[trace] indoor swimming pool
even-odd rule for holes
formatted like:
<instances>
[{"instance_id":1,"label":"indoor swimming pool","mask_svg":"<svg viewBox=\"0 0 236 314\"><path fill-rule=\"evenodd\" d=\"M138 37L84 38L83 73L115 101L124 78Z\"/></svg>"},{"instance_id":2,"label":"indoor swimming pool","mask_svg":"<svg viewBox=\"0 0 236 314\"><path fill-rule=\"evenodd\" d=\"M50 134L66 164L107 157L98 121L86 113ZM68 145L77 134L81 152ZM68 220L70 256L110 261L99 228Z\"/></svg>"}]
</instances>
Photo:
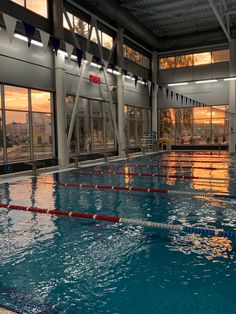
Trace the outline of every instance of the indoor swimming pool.
<instances>
[{"instance_id":1,"label":"indoor swimming pool","mask_svg":"<svg viewBox=\"0 0 236 314\"><path fill-rule=\"evenodd\" d=\"M204 236L119 223L37 213L0 208L0 267L0 304L21 313L32 314L36 313L45 314L64 313L68 314L89 313L180 314L185 313L232 314L236 313L236 301L233 295L235 290L236 274L235 240L227 237ZM132 218L148 221L179 225L236 231L236 184L236 158L225 152L165 152L116 162L112 162L34 177L18 182L0 184L0 202L4 204L51 209L117 217ZM131 189L121 190L116 187L136 187L136 191ZM231 195L233 198L226 198L220 195Z\"/></svg>"}]
</instances>

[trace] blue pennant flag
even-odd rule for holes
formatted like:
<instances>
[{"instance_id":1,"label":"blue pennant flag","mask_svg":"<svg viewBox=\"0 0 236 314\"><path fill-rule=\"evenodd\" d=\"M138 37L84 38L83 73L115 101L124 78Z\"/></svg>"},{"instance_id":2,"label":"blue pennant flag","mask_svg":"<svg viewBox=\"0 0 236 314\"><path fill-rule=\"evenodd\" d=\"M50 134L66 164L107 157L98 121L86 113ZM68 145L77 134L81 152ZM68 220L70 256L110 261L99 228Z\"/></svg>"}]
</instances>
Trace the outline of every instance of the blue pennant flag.
<instances>
[{"instance_id":1,"label":"blue pennant flag","mask_svg":"<svg viewBox=\"0 0 236 314\"><path fill-rule=\"evenodd\" d=\"M78 48L76 48L77 58L77 62L80 68L81 64L81 63L83 55L83 50L82 50Z\"/></svg>"},{"instance_id":2,"label":"blue pennant flag","mask_svg":"<svg viewBox=\"0 0 236 314\"><path fill-rule=\"evenodd\" d=\"M138 76L137 75L133 75L134 80L135 82L135 86L137 86L138 78Z\"/></svg>"},{"instance_id":3,"label":"blue pennant flag","mask_svg":"<svg viewBox=\"0 0 236 314\"><path fill-rule=\"evenodd\" d=\"M28 39L28 47L30 47L31 41L33 39L35 31L35 27L27 23L23 22L25 30L26 35Z\"/></svg>"},{"instance_id":4,"label":"blue pennant flag","mask_svg":"<svg viewBox=\"0 0 236 314\"><path fill-rule=\"evenodd\" d=\"M170 94L172 100L173 96L174 92L172 90Z\"/></svg>"},{"instance_id":5,"label":"blue pennant flag","mask_svg":"<svg viewBox=\"0 0 236 314\"><path fill-rule=\"evenodd\" d=\"M178 92L177 94L176 92L176 100L178 103L179 96Z\"/></svg>"},{"instance_id":6,"label":"blue pennant flag","mask_svg":"<svg viewBox=\"0 0 236 314\"><path fill-rule=\"evenodd\" d=\"M183 104L183 98L184 98L182 94L181 96L181 104Z\"/></svg>"},{"instance_id":7,"label":"blue pennant flag","mask_svg":"<svg viewBox=\"0 0 236 314\"><path fill-rule=\"evenodd\" d=\"M60 39L56 37L52 36L51 37L52 45L56 55L57 55L58 50L60 45Z\"/></svg>"},{"instance_id":8,"label":"blue pennant flag","mask_svg":"<svg viewBox=\"0 0 236 314\"><path fill-rule=\"evenodd\" d=\"M169 94L169 90L167 88L166 91L166 95L168 99Z\"/></svg>"}]
</instances>

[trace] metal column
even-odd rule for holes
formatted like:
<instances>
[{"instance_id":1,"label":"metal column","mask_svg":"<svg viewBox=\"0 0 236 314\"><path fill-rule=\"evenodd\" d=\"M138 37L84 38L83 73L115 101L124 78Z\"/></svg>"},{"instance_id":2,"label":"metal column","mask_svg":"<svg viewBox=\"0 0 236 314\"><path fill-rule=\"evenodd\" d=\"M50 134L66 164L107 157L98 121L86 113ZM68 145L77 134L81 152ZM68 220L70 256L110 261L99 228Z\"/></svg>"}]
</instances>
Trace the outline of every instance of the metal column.
<instances>
[{"instance_id":1,"label":"metal column","mask_svg":"<svg viewBox=\"0 0 236 314\"><path fill-rule=\"evenodd\" d=\"M229 114L229 152L234 154L235 150L236 138L236 89L236 81L229 81L229 112L232 114ZM236 76L236 39L233 39L230 44L230 76Z\"/></svg>"},{"instance_id":2,"label":"metal column","mask_svg":"<svg viewBox=\"0 0 236 314\"><path fill-rule=\"evenodd\" d=\"M68 159L69 154L68 149L66 143L66 117L65 100L66 96L65 83L65 57L63 53L59 52L55 55L54 59L55 63L55 81L56 103L56 108L57 130L57 135L58 157L58 164L60 168L64 168L68 167L69 163L69 157ZM63 33L63 0L53 0L53 17L54 35L59 38L63 39L64 34Z\"/></svg>"},{"instance_id":3,"label":"metal column","mask_svg":"<svg viewBox=\"0 0 236 314\"><path fill-rule=\"evenodd\" d=\"M118 113L118 127L120 142L120 144L118 148L119 152L119 155L124 155L125 143L124 119L124 101L125 103L124 96L124 78L122 74L121 76L117 76L117 87ZM124 62L123 45L123 30L124 29L120 28L117 33L117 58L118 66L122 68L123 70L124 66Z\"/></svg>"},{"instance_id":4,"label":"metal column","mask_svg":"<svg viewBox=\"0 0 236 314\"><path fill-rule=\"evenodd\" d=\"M158 60L158 56L156 51L155 50L152 54L152 82L155 83L155 88L153 89L152 90L152 131L157 133L158 136L158 111L157 106L158 108L157 95L157 86L156 88L157 79Z\"/></svg>"}]
</instances>

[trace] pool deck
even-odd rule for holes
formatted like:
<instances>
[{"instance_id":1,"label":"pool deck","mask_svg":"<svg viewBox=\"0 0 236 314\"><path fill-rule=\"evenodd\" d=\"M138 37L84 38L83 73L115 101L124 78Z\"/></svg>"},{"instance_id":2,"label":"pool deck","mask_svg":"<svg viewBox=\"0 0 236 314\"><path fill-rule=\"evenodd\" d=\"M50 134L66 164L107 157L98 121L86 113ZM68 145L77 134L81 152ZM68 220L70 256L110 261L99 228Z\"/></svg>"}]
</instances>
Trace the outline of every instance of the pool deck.
<instances>
[{"instance_id":1,"label":"pool deck","mask_svg":"<svg viewBox=\"0 0 236 314\"><path fill-rule=\"evenodd\" d=\"M80 161L79 167L74 167L74 163L70 164L68 168L61 169L57 166L40 169L39 174L39 176L43 176L51 174L63 172L68 171L75 169L79 169L98 165L102 165L112 162L122 161L127 160L125 157L115 156L110 158L109 159L106 163L103 158L98 159L94 160L89 160L81 162ZM24 171L15 173L7 174L0 175L0 184L9 183L30 179L32 176L32 171L30 170L28 171ZM130 158L135 157L139 157L146 156L159 153L160 152L148 152L147 151L145 155L139 152L137 153L130 154Z\"/></svg>"},{"instance_id":2,"label":"pool deck","mask_svg":"<svg viewBox=\"0 0 236 314\"><path fill-rule=\"evenodd\" d=\"M11 312L13 311L7 310L5 309L0 307L0 314L16 314L16 312Z\"/></svg>"}]
</instances>

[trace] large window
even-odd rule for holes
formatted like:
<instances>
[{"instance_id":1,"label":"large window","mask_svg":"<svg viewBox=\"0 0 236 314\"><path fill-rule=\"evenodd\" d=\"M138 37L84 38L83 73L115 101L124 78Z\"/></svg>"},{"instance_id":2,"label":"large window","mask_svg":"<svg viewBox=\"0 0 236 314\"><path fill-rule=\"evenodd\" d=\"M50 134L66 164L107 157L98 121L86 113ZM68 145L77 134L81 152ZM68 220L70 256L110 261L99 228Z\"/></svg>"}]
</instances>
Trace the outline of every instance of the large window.
<instances>
[{"instance_id":1,"label":"large window","mask_svg":"<svg viewBox=\"0 0 236 314\"><path fill-rule=\"evenodd\" d=\"M132 106L125 105L124 107L125 129L125 138L126 146L140 146L141 142L141 139L143 136L151 133L151 110L148 108L140 108Z\"/></svg>"},{"instance_id":2,"label":"large window","mask_svg":"<svg viewBox=\"0 0 236 314\"><path fill-rule=\"evenodd\" d=\"M138 52L134 50L128 46L127 45L123 45L124 55L124 57L148 69L149 69L150 65L149 64L149 58Z\"/></svg>"},{"instance_id":3,"label":"large window","mask_svg":"<svg viewBox=\"0 0 236 314\"><path fill-rule=\"evenodd\" d=\"M67 13L73 29L75 33L77 33L82 36L86 38L88 38L90 26L88 23L68 12ZM99 37L101 44L104 48L111 49L113 44L113 38L107 34L99 30L98 31ZM95 28L93 27L91 35L91 41L98 43ZM65 16L63 14L63 27L69 30L70 29Z\"/></svg>"},{"instance_id":4,"label":"large window","mask_svg":"<svg viewBox=\"0 0 236 314\"><path fill-rule=\"evenodd\" d=\"M10 0L34 12L47 18L48 16L48 5L47 0Z\"/></svg>"},{"instance_id":5,"label":"large window","mask_svg":"<svg viewBox=\"0 0 236 314\"><path fill-rule=\"evenodd\" d=\"M51 100L51 96L49 92L35 90L7 85L3 85L3 104L1 108L0 145L1 146L0 155L1 153L0 161L11 162L36 159L50 157L53 155L52 137L52 123ZM3 134L5 134L5 139L4 141ZM6 121L3 125L2 121ZM5 152L5 159L4 156L4 150Z\"/></svg>"},{"instance_id":6,"label":"large window","mask_svg":"<svg viewBox=\"0 0 236 314\"><path fill-rule=\"evenodd\" d=\"M71 143L70 153L86 153L107 150L115 150L115 134L110 105L109 103L99 101L90 99L80 98L78 112L75 125L73 132ZM67 128L69 129L71 119L71 115L74 103L74 96L67 96L66 100L67 116Z\"/></svg>"},{"instance_id":7,"label":"large window","mask_svg":"<svg viewBox=\"0 0 236 314\"><path fill-rule=\"evenodd\" d=\"M213 106L203 107L168 109L160 110L160 121L161 125L160 132L160 137L167 137L171 139L173 144L190 145L207 145L214 144L212 145L227 144L228 142L228 106L222 105L224 106Z\"/></svg>"},{"instance_id":8,"label":"large window","mask_svg":"<svg viewBox=\"0 0 236 314\"><path fill-rule=\"evenodd\" d=\"M184 55L176 56L175 57L161 58L159 60L159 69L166 69L183 67L192 66L196 66L214 63L225 62L229 61L230 56L229 55L229 49L224 50L216 51Z\"/></svg>"}]
</instances>

